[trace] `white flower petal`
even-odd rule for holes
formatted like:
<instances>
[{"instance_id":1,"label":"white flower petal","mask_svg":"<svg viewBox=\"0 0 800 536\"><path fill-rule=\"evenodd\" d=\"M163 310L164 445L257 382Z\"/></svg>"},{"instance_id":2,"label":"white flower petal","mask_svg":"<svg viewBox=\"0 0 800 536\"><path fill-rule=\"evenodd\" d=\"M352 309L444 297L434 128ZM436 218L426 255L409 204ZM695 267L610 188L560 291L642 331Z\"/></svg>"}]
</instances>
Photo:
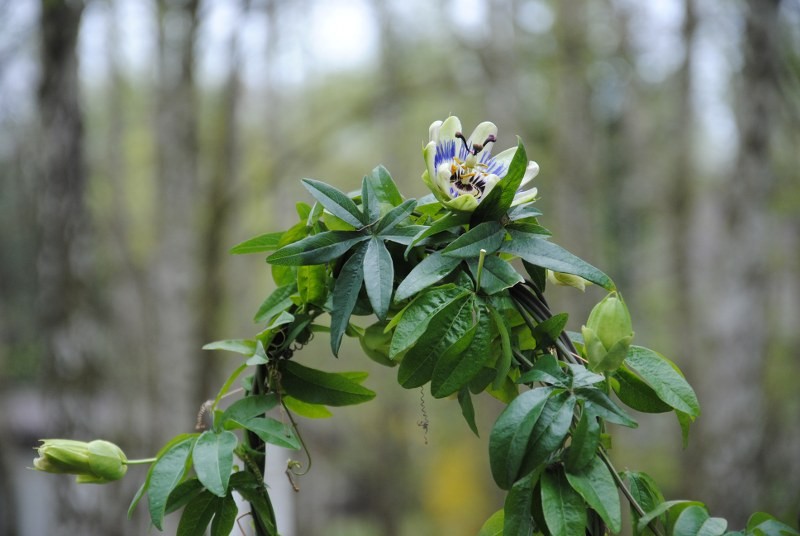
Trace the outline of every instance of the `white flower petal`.
<instances>
[{"instance_id":1,"label":"white flower petal","mask_svg":"<svg viewBox=\"0 0 800 536\"><path fill-rule=\"evenodd\" d=\"M461 123L458 117L454 116L450 116L440 126L438 134L438 141L447 141L455 139L455 133L462 131Z\"/></svg>"},{"instance_id":2,"label":"white flower petal","mask_svg":"<svg viewBox=\"0 0 800 536\"><path fill-rule=\"evenodd\" d=\"M437 120L430 125L429 130L429 140L434 142L438 140L439 131L443 122L441 120Z\"/></svg>"},{"instance_id":3,"label":"white flower petal","mask_svg":"<svg viewBox=\"0 0 800 536\"><path fill-rule=\"evenodd\" d=\"M520 184L520 188L524 186L534 178L538 175L539 169L539 165L534 161L530 161L526 169L526 171Z\"/></svg>"},{"instance_id":4,"label":"white flower petal","mask_svg":"<svg viewBox=\"0 0 800 536\"><path fill-rule=\"evenodd\" d=\"M527 203L535 200L538 191L536 187L524 192L520 192L516 194L512 203L512 206L515 206Z\"/></svg>"},{"instance_id":5,"label":"white flower petal","mask_svg":"<svg viewBox=\"0 0 800 536\"><path fill-rule=\"evenodd\" d=\"M499 181L501 179L497 175L493 174L489 174L484 178L485 183L485 187L484 189L482 198L485 198Z\"/></svg>"},{"instance_id":6,"label":"white flower petal","mask_svg":"<svg viewBox=\"0 0 800 536\"><path fill-rule=\"evenodd\" d=\"M439 166L434 177L434 181L439 189L449 197L450 197L450 180L451 174L450 165L447 163L443 163L439 165Z\"/></svg>"},{"instance_id":7,"label":"white flower petal","mask_svg":"<svg viewBox=\"0 0 800 536\"><path fill-rule=\"evenodd\" d=\"M517 147L514 147L507 149L496 155L493 158L495 161L501 164L507 169L515 153L516 153Z\"/></svg>"},{"instance_id":8,"label":"white flower petal","mask_svg":"<svg viewBox=\"0 0 800 536\"><path fill-rule=\"evenodd\" d=\"M497 128L495 124L488 121L486 121L479 124L467 139L470 149L474 143L483 144L486 139L490 136L496 137L497 132ZM485 145L483 150L491 150L493 143L491 142Z\"/></svg>"},{"instance_id":9,"label":"white flower petal","mask_svg":"<svg viewBox=\"0 0 800 536\"><path fill-rule=\"evenodd\" d=\"M435 170L434 170L436 150L436 141L432 141L427 144L423 150L423 156L426 164L426 168L431 178L434 174Z\"/></svg>"}]
</instances>

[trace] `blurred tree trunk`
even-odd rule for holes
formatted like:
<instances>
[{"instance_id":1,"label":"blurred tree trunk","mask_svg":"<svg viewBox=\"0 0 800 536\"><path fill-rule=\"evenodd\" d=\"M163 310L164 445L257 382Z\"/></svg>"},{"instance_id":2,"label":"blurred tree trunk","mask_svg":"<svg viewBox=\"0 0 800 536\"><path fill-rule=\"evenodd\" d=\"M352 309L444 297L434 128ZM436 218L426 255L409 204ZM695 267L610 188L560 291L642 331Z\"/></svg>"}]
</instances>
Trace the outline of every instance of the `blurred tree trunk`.
<instances>
[{"instance_id":1,"label":"blurred tree trunk","mask_svg":"<svg viewBox=\"0 0 800 536\"><path fill-rule=\"evenodd\" d=\"M590 91L586 76L586 68L589 51L587 42L588 24L587 1L577 3L559 2L556 7L556 22L553 30L557 40L555 75L554 115L556 119L554 137L554 168L548 175L555 178L548 198L552 198L549 218L561 244L593 264L602 265L597 255L601 235L594 224L598 213L592 201L597 198L594 186L598 174L593 165L595 152L594 135L595 126L590 107ZM577 305L582 304L588 314L589 298L575 293L563 293L562 307L577 312L576 318L581 318Z\"/></svg>"},{"instance_id":2,"label":"blurred tree trunk","mask_svg":"<svg viewBox=\"0 0 800 536\"><path fill-rule=\"evenodd\" d=\"M232 186L237 180L240 151L237 124L237 113L239 109L241 86L240 72L241 60L237 27L234 25L228 40L229 69L212 125L209 169L208 186L204 188L205 198L202 217L201 248L202 257L199 292L199 340L210 342L222 336L220 332L223 316L225 281L224 272L228 245L226 240L235 199ZM223 381L223 374L219 353L201 352L200 357L200 379L195 399L202 400L213 397Z\"/></svg>"},{"instance_id":3,"label":"blurred tree trunk","mask_svg":"<svg viewBox=\"0 0 800 536\"><path fill-rule=\"evenodd\" d=\"M37 267L40 337L43 342L42 383L47 398L45 403L50 419L47 432L54 436L93 439L101 413L97 404L101 397L105 378L101 344L103 328L100 324L97 296L94 292L97 276L92 254L92 236L89 213L85 199L87 173L84 152L84 122L81 108L76 47L84 7L83 2L64 0L43 0L40 5L41 59L42 74L38 94L41 132L40 175L37 191L37 210L39 234ZM77 486L71 479L54 477L51 484L55 490L54 514L56 534L108 534L117 532L120 516L124 516L124 503L119 508L101 499L110 492L97 487Z\"/></svg>"},{"instance_id":4,"label":"blurred tree trunk","mask_svg":"<svg viewBox=\"0 0 800 536\"><path fill-rule=\"evenodd\" d=\"M171 436L191 429L203 400L195 398L198 386L201 346L197 330L198 242L196 206L198 201L197 158L198 147L194 74L194 49L198 18L198 0L169 1L158 0L158 77L155 125L157 193L156 206L157 249L151 272L152 295L148 304L152 345L149 357L149 385L153 420L156 443L161 444Z\"/></svg>"},{"instance_id":5,"label":"blurred tree trunk","mask_svg":"<svg viewBox=\"0 0 800 536\"><path fill-rule=\"evenodd\" d=\"M739 134L739 149L734 168L716 195L720 234L710 251L712 269L704 282L713 297L705 301L711 306L703 312L708 324L703 348L710 365L697 383L703 396L704 414L698 424L696 441L705 449L697 470L696 495L706 501L713 512L728 518L733 526L743 525L748 514L763 505L762 494L764 489L763 466L765 418L762 384L769 332L768 270L771 223L770 206L775 178L770 152L771 126L776 117L777 87L775 65L779 2L775 0L750 0L746 3L743 48L744 63L740 76L736 111Z\"/></svg>"}]
</instances>

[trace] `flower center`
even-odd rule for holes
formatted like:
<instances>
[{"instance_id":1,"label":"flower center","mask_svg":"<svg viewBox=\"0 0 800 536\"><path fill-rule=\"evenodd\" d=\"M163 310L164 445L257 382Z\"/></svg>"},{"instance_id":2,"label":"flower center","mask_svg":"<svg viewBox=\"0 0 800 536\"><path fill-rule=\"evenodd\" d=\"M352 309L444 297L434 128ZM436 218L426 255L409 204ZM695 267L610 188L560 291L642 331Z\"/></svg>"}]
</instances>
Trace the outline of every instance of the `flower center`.
<instances>
[{"instance_id":1,"label":"flower center","mask_svg":"<svg viewBox=\"0 0 800 536\"><path fill-rule=\"evenodd\" d=\"M454 155L450 168L450 192L453 197L461 195L471 195L479 199L483 196L486 186L486 177L489 173L489 164L485 161L479 161L478 156L487 144L496 141L495 135L489 135L483 143L473 143L471 148L462 132L456 132L454 136L462 141L467 156L464 160Z\"/></svg>"}]
</instances>

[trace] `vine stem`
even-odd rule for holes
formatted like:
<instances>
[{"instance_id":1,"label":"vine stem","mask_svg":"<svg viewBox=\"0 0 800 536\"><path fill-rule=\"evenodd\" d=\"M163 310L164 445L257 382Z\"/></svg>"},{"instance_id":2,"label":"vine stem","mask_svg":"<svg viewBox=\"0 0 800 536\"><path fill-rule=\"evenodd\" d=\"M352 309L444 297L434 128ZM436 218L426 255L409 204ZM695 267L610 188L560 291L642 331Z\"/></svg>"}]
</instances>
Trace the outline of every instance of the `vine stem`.
<instances>
[{"instance_id":1,"label":"vine stem","mask_svg":"<svg viewBox=\"0 0 800 536\"><path fill-rule=\"evenodd\" d=\"M644 517L646 513L633 496L630 491L622 480L607 454L605 450L601 448L597 451L601 459L605 464L611 473L614 480L617 486L626 498L631 506L637 513L640 517ZM648 525L656 536L664 536L655 523L657 519L652 519Z\"/></svg>"},{"instance_id":2,"label":"vine stem","mask_svg":"<svg viewBox=\"0 0 800 536\"><path fill-rule=\"evenodd\" d=\"M158 457L154 457L150 458L129 460L128 460L124 462L124 465L143 465L152 463L156 461Z\"/></svg>"}]
</instances>

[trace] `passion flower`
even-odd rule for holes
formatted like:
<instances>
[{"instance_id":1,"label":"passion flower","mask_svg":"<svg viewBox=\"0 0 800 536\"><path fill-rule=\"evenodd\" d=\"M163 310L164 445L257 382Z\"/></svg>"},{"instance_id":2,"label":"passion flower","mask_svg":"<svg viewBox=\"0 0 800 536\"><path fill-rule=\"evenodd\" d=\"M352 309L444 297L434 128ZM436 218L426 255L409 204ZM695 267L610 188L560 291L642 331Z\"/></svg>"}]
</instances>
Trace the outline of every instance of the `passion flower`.
<instances>
[{"instance_id":1,"label":"passion flower","mask_svg":"<svg viewBox=\"0 0 800 536\"><path fill-rule=\"evenodd\" d=\"M506 175L517 148L510 148L492 157L492 150L497 138L497 126L487 121L479 124L468 138L462 132L460 120L453 115L444 120L432 123L429 130L429 142L425 147L423 153L427 166L422 178L439 201L453 211L472 212L497 183ZM533 201L537 193L536 187L523 192L523 187L538 174L539 167L536 162L530 161L513 202L511 206Z\"/></svg>"}]
</instances>

